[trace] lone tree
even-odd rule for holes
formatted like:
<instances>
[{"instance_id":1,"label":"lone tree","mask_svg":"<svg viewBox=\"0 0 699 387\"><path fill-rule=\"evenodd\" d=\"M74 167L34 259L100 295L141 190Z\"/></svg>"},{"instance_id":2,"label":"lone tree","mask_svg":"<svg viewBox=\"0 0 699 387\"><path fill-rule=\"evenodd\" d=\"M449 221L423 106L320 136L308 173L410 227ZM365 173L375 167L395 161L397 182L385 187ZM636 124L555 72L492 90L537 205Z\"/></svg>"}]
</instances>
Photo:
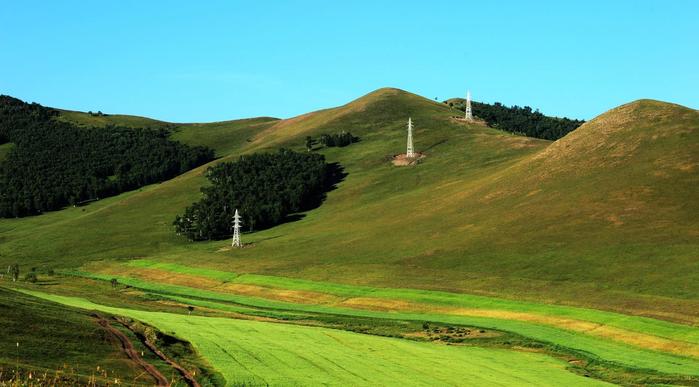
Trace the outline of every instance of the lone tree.
<instances>
[{"instance_id":1,"label":"lone tree","mask_svg":"<svg viewBox=\"0 0 699 387\"><path fill-rule=\"evenodd\" d=\"M116 278L112 278L110 281L111 285L113 289L116 288L117 288L118 284L118 280Z\"/></svg>"},{"instance_id":2,"label":"lone tree","mask_svg":"<svg viewBox=\"0 0 699 387\"><path fill-rule=\"evenodd\" d=\"M188 311L188 315L192 315L191 314L194 310L195 309L194 306L190 306L192 305L188 306L187 307Z\"/></svg>"},{"instance_id":3,"label":"lone tree","mask_svg":"<svg viewBox=\"0 0 699 387\"><path fill-rule=\"evenodd\" d=\"M11 275L13 282L16 282L19 278L20 272L19 265L17 264L12 264L8 269L10 275Z\"/></svg>"}]
</instances>

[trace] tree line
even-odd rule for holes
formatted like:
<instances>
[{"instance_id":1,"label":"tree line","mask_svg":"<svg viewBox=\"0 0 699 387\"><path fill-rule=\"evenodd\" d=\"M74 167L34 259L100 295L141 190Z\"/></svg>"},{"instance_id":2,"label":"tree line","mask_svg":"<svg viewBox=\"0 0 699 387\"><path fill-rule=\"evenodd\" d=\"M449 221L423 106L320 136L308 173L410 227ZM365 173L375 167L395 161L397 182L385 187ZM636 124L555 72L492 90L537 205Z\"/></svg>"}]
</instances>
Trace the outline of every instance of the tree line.
<instances>
[{"instance_id":1,"label":"tree line","mask_svg":"<svg viewBox=\"0 0 699 387\"><path fill-rule=\"evenodd\" d=\"M472 102L472 111L474 116L485 121L488 126L513 133L538 138L550 140L556 140L564 136L568 133L574 130L585 122L584 120L554 117L543 115L538 109L534 110L528 106L520 107L516 105L511 107L506 106L498 102L491 104ZM464 111L465 109L465 100L461 99L453 99L444 102L448 105Z\"/></svg>"},{"instance_id":2,"label":"tree line","mask_svg":"<svg viewBox=\"0 0 699 387\"><path fill-rule=\"evenodd\" d=\"M200 189L205 197L186 208L182 215L177 215L173 223L177 233L185 236L190 240L216 240L229 237L232 233L232 220L234 212L238 209L245 229L252 231L267 228L283 222L289 215L310 209L319 205L328 189L341 177L336 165L327 164L323 155L298 153L287 149L282 149L274 153L260 153L241 156L238 161L222 163L209 168L206 174L211 184Z\"/></svg>"},{"instance_id":3,"label":"tree line","mask_svg":"<svg viewBox=\"0 0 699 387\"><path fill-rule=\"evenodd\" d=\"M161 130L108 126L103 128L79 126L54 119L58 112L35 103L29 104L8 96L0 96L0 143L11 142L15 144L4 162L0 163L0 217L19 217L32 215L110 196L149 184L164 181L213 159L213 150L205 147L192 147L169 139L167 130Z\"/></svg>"}]
</instances>

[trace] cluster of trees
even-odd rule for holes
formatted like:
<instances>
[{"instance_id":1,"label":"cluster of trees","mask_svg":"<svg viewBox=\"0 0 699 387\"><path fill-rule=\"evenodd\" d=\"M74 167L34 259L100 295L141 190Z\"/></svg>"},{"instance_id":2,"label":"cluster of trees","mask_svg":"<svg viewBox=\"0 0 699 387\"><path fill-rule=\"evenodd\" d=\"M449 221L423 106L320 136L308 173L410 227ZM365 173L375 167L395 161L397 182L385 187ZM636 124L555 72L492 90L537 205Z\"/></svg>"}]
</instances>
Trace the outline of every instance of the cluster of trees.
<instances>
[{"instance_id":1,"label":"cluster of trees","mask_svg":"<svg viewBox=\"0 0 699 387\"><path fill-rule=\"evenodd\" d=\"M552 140L556 140L564 136L568 133L574 130L586 121L583 120L553 117L547 116L528 106L521 107L517 106L508 107L498 102L494 104L488 104L476 102L472 102L472 107L473 115L483 120L491 127L506 131L531 137ZM465 110L465 103L461 100L453 101L444 102L461 110Z\"/></svg>"},{"instance_id":2,"label":"cluster of trees","mask_svg":"<svg viewBox=\"0 0 699 387\"><path fill-rule=\"evenodd\" d=\"M307 136L305 142L305 146L308 152L313 151L313 147L316 143L320 142L321 145L328 147L344 147L351 144L359 141L359 137L354 136L349 132L344 131L334 134L321 134L318 141L311 136Z\"/></svg>"},{"instance_id":3,"label":"cluster of trees","mask_svg":"<svg viewBox=\"0 0 699 387\"><path fill-rule=\"evenodd\" d=\"M343 147L351 144L358 141L360 139L354 136L349 132L343 131L335 134L321 134L319 140L322 145L329 147Z\"/></svg>"},{"instance_id":4,"label":"cluster of trees","mask_svg":"<svg viewBox=\"0 0 699 387\"><path fill-rule=\"evenodd\" d=\"M19 281L20 275L20 266L16 263L8 266L7 272L13 282ZM38 273L36 267L32 267L30 271L24 275L24 281L35 283L38 281ZM50 276L54 275L54 269L49 269L44 272Z\"/></svg>"},{"instance_id":5,"label":"cluster of trees","mask_svg":"<svg viewBox=\"0 0 699 387\"><path fill-rule=\"evenodd\" d=\"M81 127L54 119L56 111L37 104L28 104L9 96L0 96L0 142L9 141L15 144L4 162L0 163L0 217L18 217L32 215L113 195L149 184L166 180L213 159L213 150L203 147L192 147L170 140L168 131L110 126L105 128Z\"/></svg>"},{"instance_id":6,"label":"cluster of trees","mask_svg":"<svg viewBox=\"0 0 699 387\"><path fill-rule=\"evenodd\" d=\"M238 209L245 228L252 230L267 228L283 222L288 215L310 209L320 204L326 192L337 179L336 168L326 163L323 155L298 153L284 148L275 153L262 153L242 156L238 161L222 163L208 169L207 176L212 184L202 188L203 198L186 209L182 215L178 215L173 223L178 234L184 235L191 240L216 240L228 237L232 234L232 220L235 210Z\"/></svg>"}]
</instances>

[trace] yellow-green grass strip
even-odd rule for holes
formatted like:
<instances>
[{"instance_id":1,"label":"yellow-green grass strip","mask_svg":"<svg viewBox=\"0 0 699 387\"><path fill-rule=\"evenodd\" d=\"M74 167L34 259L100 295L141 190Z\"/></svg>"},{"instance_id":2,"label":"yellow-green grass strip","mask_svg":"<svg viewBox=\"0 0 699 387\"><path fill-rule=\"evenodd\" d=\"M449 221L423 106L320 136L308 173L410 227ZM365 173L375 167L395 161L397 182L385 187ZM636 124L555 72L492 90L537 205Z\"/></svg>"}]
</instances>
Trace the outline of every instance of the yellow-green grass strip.
<instances>
[{"instance_id":1,"label":"yellow-green grass strip","mask_svg":"<svg viewBox=\"0 0 699 387\"><path fill-rule=\"evenodd\" d=\"M382 299L408 301L427 305L523 312L586 321L650 335L699 345L699 327L695 327L666 321L599 310L502 299L498 298L446 292L412 289L380 288L330 283L255 274L238 274L217 270L205 269L170 263L164 263L151 260L142 259L127 262L129 266L155 269L196 276L200 276L232 283L254 285L289 290L299 290L330 294L341 297L366 297Z\"/></svg>"}]
</instances>

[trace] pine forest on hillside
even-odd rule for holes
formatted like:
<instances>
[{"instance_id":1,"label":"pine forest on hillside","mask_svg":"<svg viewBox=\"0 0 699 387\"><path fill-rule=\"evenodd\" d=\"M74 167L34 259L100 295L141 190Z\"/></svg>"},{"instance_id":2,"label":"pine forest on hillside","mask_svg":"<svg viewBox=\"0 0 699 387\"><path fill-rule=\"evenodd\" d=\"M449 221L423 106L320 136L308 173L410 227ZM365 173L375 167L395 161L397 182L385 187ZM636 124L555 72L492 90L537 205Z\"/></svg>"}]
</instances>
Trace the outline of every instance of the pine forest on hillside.
<instances>
[{"instance_id":1,"label":"pine forest on hillside","mask_svg":"<svg viewBox=\"0 0 699 387\"><path fill-rule=\"evenodd\" d=\"M10 142L14 144L6 159L0 163L0 217L19 217L33 215L110 196L150 184L166 180L213 159L213 150L204 147L190 146L170 140L168 131L160 129L146 129L111 126L106 128L84 127L54 119L57 114L55 110L36 104L29 104L7 96L0 96L0 142Z\"/></svg>"}]
</instances>

